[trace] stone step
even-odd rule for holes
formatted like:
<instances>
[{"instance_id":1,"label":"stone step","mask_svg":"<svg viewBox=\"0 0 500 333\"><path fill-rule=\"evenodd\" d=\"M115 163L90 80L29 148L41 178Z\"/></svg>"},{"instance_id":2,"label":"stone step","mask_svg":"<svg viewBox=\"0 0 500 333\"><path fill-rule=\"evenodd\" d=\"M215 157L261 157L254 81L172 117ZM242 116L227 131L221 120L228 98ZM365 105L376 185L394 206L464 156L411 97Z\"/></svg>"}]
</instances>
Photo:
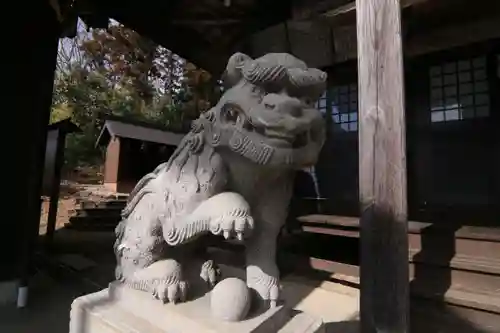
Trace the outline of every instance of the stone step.
<instances>
[{"instance_id":1,"label":"stone step","mask_svg":"<svg viewBox=\"0 0 500 333\"><path fill-rule=\"evenodd\" d=\"M125 206L127 202L126 200L116 200L106 201L96 202L88 200L84 200L79 202L80 207L81 209L96 208L119 208L123 209Z\"/></svg>"},{"instance_id":2,"label":"stone step","mask_svg":"<svg viewBox=\"0 0 500 333\"><path fill-rule=\"evenodd\" d=\"M91 208L77 209L73 211L75 217L106 217L108 216L113 217L120 216L122 209L121 207L104 207L106 208L98 207L94 207L96 208Z\"/></svg>"}]
</instances>

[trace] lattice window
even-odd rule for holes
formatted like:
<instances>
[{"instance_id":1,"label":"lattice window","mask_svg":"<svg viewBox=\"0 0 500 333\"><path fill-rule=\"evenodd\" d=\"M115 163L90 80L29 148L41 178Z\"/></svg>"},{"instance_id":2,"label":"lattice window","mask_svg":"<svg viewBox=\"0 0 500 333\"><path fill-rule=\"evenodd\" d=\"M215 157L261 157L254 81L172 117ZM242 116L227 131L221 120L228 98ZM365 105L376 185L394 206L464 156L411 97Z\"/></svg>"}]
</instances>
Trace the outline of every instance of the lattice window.
<instances>
[{"instance_id":1,"label":"lattice window","mask_svg":"<svg viewBox=\"0 0 500 333\"><path fill-rule=\"evenodd\" d=\"M462 120L475 118L488 117L490 113L490 106L489 89L487 76L486 57L480 57L472 59L445 63L441 65L431 67L429 71L431 110L431 122L444 122Z\"/></svg>"},{"instance_id":2,"label":"lattice window","mask_svg":"<svg viewBox=\"0 0 500 333\"><path fill-rule=\"evenodd\" d=\"M334 125L334 131L339 132L354 132L358 130L358 92L356 84L349 84L347 85L343 85L333 86L331 89L331 103L332 117Z\"/></svg>"},{"instance_id":3,"label":"lattice window","mask_svg":"<svg viewBox=\"0 0 500 333\"><path fill-rule=\"evenodd\" d=\"M326 91L325 91L318 100L318 101L316 104L317 109L324 115L325 113L326 115L327 107L327 100Z\"/></svg>"}]
</instances>

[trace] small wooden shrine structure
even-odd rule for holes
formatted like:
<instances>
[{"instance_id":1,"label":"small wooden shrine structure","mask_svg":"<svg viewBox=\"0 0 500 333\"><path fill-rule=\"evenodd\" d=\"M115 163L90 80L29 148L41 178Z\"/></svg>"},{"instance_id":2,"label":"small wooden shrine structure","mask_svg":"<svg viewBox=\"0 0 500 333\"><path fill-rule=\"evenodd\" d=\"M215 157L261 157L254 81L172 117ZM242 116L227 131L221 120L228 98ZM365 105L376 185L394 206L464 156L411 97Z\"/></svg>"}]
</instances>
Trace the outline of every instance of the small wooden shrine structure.
<instances>
[{"instance_id":1,"label":"small wooden shrine structure","mask_svg":"<svg viewBox=\"0 0 500 333\"><path fill-rule=\"evenodd\" d=\"M162 127L142 122L135 121L114 117L106 119L95 146L102 146L106 147L105 153L104 172L104 184L106 188L112 191L120 193L126 193L130 192L138 181L146 174L152 171L158 165L168 159L182 139L185 134L169 131Z\"/></svg>"}]
</instances>

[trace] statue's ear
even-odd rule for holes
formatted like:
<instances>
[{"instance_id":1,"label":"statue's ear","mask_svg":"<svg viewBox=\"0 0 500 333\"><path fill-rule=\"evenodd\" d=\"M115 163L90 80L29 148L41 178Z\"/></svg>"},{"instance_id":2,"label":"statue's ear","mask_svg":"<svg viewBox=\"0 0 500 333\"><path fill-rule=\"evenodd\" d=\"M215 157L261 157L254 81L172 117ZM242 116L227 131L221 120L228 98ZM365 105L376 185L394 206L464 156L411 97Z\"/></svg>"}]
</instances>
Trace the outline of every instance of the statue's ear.
<instances>
[{"instance_id":1,"label":"statue's ear","mask_svg":"<svg viewBox=\"0 0 500 333\"><path fill-rule=\"evenodd\" d=\"M225 87L231 87L241 80L242 76L242 71L241 73L242 68L248 61L252 61L252 58L245 54L238 52L230 57L227 64L225 72L223 78Z\"/></svg>"}]
</instances>

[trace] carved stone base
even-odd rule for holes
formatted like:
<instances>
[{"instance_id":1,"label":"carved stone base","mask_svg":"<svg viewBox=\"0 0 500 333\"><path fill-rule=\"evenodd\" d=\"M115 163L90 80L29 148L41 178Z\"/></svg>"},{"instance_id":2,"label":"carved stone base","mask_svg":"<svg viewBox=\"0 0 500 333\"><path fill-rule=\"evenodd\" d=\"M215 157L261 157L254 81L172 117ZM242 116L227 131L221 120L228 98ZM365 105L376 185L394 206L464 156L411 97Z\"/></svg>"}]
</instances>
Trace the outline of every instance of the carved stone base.
<instances>
[{"instance_id":1,"label":"carved stone base","mask_svg":"<svg viewBox=\"0 0 500 333\"><path fill-rule=\"evenodd\" d=\"M77 298L72 305L70 319L70 333L123 333L135 332L140 333L213 333L217 332L226 333L248 333L252 332L265 333L273 333L278 332L285 333L308 333L325 332L322 321L300 312L280 306L258 315L250 315L249 319L239 322L221 322L212 318L210 314L210 298L209 294L195 300L177 304L163 304L151 298L149 294L112 283L109 288L102 291Z\"/></svg>"}]
</instances>

